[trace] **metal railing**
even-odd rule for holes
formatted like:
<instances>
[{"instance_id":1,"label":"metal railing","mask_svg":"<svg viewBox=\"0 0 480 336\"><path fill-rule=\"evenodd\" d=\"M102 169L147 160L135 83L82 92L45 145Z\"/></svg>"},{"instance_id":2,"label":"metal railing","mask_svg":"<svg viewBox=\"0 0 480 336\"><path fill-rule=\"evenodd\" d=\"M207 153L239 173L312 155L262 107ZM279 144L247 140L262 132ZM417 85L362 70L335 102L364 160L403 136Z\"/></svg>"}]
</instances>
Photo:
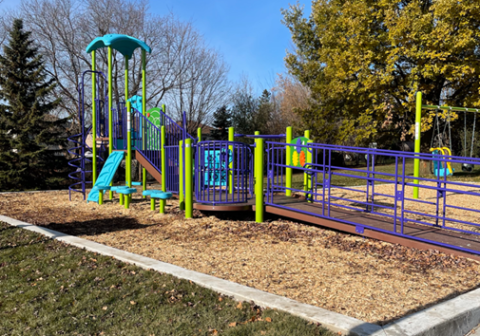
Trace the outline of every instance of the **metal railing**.
<instances>
[{"instance_id":1,"label":"metal railing","mask_svg":"<svg viewBox=\"0 0 480 336\"><path fill-rule=\"evenodd\" d=\"M251 192L251 171L252 155L250 147L242 142L222 141L202 141L197 144L195 159L195 196L197 202L215 205L218 204L241 203L246 203Z\"/></svg>"},{"instance_id":2,"label":"metal railing","mask_svg":"<svg viewBox=\"0 0 480 336\"><path fill-rule=\"evenodd\" d=\"M354 225L422 241L431 242L431 240L409 234L408 225L419 225L419 229L431 227L468 236L480 236L480 210L470 205L480 194L480 183L467 181L480 175L480 170L469 173L462 172L460 167L464 164L480 165L480 159L455 156L411 153L368 148L328 145L312 143L298 147L307 149L312 159L300 168L286 164L285 153L286 146L298 146L271 142L266 142L267 185L266 204L284 208L315 216L328 218ZM306 210L297 209L294 205L282 204L276 201L279 193L284 193L288 189L297 194L305 195L307 202L314 206ZM373 214L382 221L384 225L367 225L351 220L352 216L342 216L346 211ZM286 187L284 175L286 167L295 169L301 174L298 182L290 188ZM334 157L345 156L361 158L361 167L336 163ZM424 168L423 174L418 178L413 176L413 159L420 159ZM433 243L475 253L480 253L466 247L452 246L439 241ZM412 197L415 186L420 189L420 198L416 199ZM306 185L301 175L306 175Z\"/></svg>"}]
</instances>

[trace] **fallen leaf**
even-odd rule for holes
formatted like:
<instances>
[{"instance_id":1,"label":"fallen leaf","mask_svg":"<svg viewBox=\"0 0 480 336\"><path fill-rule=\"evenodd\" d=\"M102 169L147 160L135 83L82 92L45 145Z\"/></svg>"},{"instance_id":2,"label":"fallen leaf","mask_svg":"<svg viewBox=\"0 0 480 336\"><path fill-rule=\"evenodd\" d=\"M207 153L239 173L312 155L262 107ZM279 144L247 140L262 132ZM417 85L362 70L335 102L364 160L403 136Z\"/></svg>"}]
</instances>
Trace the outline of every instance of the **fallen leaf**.
<instances>
[{"instance_id":1,"label":"fallen leaf","mask_svg":"<svg viewBox=\"0 0 480 336\"><path fill-rule=\"evenodd\" d=\"M233 322L228 325L231 327L235 327L237 323L235 322Z\"/></svg>"},{"instance_id":2,"label":"fallen leaf","mask_svg":"<svg viewBox=\"0 0 480 336\"><path fill-rule=\"evenodd\" d=\"M109 308L106 306L105 306L101 309L106 310Z\"/></svg>"},{"instance_id":3,"label":"fallen leaf","mask_svg":"<svg viewBox=\"0 0 480 336\"><path fill-rule=\"evenodd\" d=\"M270 317L266 317L265 320L267 322L272 322L272 319Z\"/></svg>"},{"instance_id":4,"label":"fallen leaf","mask_svg":"<svg viewBox=\"0 0 480 336\"><path fill-rule=\"evenodd\" d=\"M239 302L237 306L235 307L238 309L242 309L243 307L242 302Z\"/></svg>"},{"instance_id":5,"label":"fallen leaf","mask_svg":"<svg viewBox=\"0 0 480 336\"><path fill-rule=\"evenodd\" d=\"M131 306L132 305L135 305L137 303L134 301L130 301Z\"/></svg>"}]
</instances>

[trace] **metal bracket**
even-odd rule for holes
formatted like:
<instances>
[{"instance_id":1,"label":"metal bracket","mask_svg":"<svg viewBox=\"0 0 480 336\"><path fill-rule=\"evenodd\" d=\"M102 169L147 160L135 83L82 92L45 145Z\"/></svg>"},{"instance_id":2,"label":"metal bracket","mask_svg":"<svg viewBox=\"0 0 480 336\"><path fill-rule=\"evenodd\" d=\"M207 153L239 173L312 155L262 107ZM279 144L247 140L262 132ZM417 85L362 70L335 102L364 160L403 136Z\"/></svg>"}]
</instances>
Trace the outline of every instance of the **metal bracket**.
<instances>
[{"instance_id":1,"label":"metal bracket","mask_svg":"<svg viewBox=\"0 0 480 336\"><path fill-rule=\"evenodd\" d=\"M396 191L395 198L396 201L402 201L404 196L403 193L403 191L399 190L401 191Z\"/></svg>"},{"instance_id":2,"label":"metal bracket","mask_svg":"<svg viewBox=\"0 0 480 336\"><path fill-rule=\"evenodd\" d=\"M358 224L355 228L355 231L360 234L364 234L364 227L362 226L358 226Z\"/></svg>"}]
</instances>

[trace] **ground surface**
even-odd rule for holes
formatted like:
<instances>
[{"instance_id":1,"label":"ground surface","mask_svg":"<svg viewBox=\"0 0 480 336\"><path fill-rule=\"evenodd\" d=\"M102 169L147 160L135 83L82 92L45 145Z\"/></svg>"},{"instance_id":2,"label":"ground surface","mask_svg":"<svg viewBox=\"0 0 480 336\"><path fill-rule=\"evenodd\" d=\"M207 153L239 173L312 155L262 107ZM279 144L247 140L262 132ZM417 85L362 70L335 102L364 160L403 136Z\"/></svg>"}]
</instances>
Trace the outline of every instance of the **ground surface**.
<instances>
[{"instance_id":1,"label":"ground surface","mask_svg":"<svg viewBox=\"0 0 480 336\"><path fill-rule=\"evenodd\" d=\"M136 198L128 211L116 203L108 202L102 206L82 201L78 194L70 203L66 192L43 193L0 195L0 213L24 221L82 237L112 246L277 294L370 322L384 324L477 287L480 283L480 264L464 258L454 257L432 251L421 251L344 234L272 217L262 224L257 224L237 213L222 218L196 213L196 218L184 221L175 201L169 201L168 215L163 216L149 210L149 201Z\"/></svg>"},{"instance_id":2,"label":"ground surface","mask_svg":"<svg viewBox=\"0 0 480 336\"><path fill-rule=\"evenodd\" d=\"M85 251L25 230L12 227L0 222L0 335L178 335L333 335L322 328L291 315L271 310L263 310L249 303L239 303L190 282L123 263L117 260Z\"/></svg>"}]
</instances>

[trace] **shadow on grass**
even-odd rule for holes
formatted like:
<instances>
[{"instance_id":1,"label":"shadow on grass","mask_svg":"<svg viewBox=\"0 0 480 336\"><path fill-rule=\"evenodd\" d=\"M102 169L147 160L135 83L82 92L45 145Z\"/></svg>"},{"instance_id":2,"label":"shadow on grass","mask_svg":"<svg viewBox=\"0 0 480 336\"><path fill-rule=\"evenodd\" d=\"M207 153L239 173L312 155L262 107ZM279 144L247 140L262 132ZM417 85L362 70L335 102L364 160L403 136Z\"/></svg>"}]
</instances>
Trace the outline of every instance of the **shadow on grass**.
<instances>
[{"instance_id":1,"label":"shadow on grass","mask_svg":"<svg viewBox=\"0 0 480 336\"><path fill-rule=\"evenodd\" d=\"M105 233L147 228L153 226L140 224L136 219L118 216L120 217L82 221L77 221L66 223L57 223L53 222L46 225L38 225L40 226L74 236L85 235L96 235Z\"/></svg>"}]
</instances>

